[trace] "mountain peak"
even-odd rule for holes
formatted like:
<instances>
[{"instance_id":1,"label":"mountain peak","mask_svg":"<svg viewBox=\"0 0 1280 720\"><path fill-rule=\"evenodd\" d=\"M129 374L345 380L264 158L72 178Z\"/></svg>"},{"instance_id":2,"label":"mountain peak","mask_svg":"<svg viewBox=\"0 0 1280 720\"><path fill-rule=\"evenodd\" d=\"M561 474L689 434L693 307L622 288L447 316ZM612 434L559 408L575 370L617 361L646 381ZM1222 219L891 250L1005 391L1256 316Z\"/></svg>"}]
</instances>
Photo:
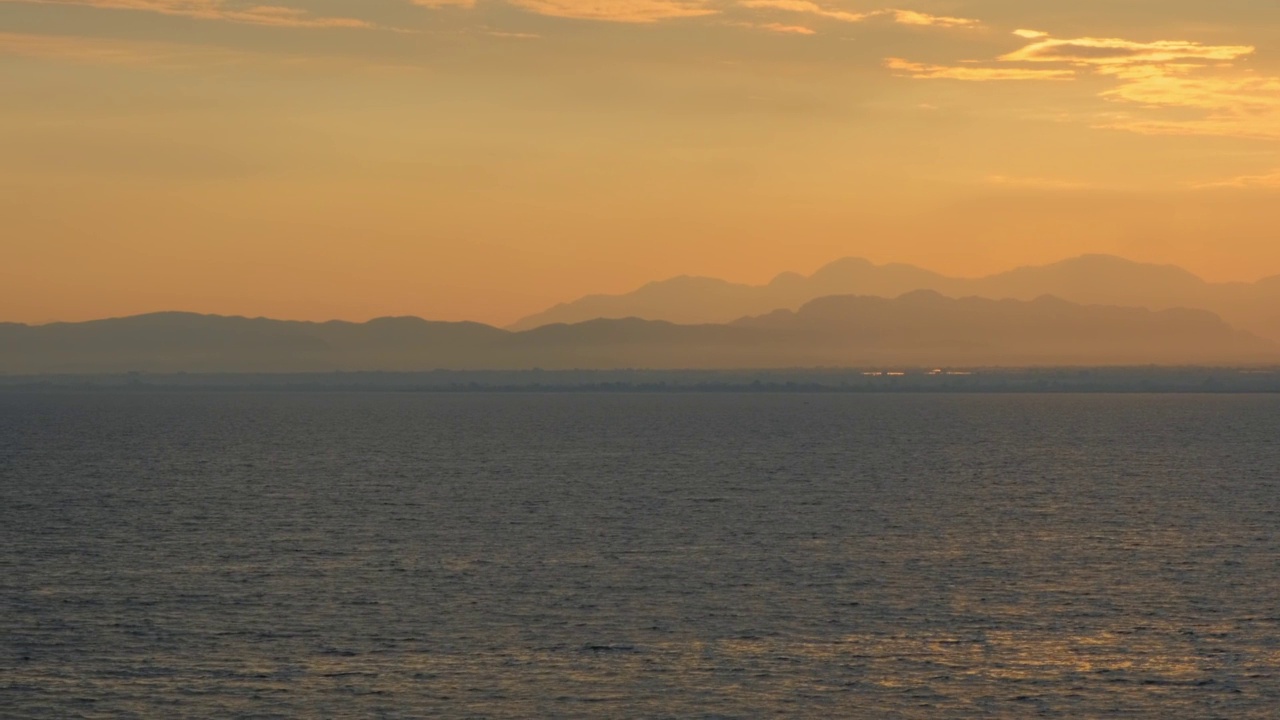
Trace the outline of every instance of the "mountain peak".
<instances>
[{"instance_id":1,"label":"mountain peak","mask_svg":"<svg viewBox=\"0 0 1280 720\"><path fill-rule=\"evenodd\" d=\"M1200 283L1204 282L1200 277L1189 271L1176 265L1141 262L1109 254L1085 254L1042 266L1027 266L1017 269L1023 271L1070 270L1080 272L1103 272L1142 273L1150 275L1163 275L1167 277Z\"/></svg>"},{"instance_id":2,"label":"mountain peak","mask_svg":"<svg viewBox=\"0 0 1280 720\"><path fill-rule=\"evenodd\" d=\"M911 291L903 294L898 297L899 301L911 303L934 303L946 301L951 299L939 292L935 290L925 288Z\"/></svg>"},{"instance_id":3,"label":"mountain peak","mask_svg":"<svg viewBox=\"0 0 1280 720\"><path fill-rule=\"evenodd\" d=\"M796 287L802 285L807 279L802 275L793 271L788 271L779 274L773 278L769 284L772 287Z\"/></svg>"},{"instance_id":4,"label":"mountain peak","mask_svg":"<svg viewBox=\"0 0 1280 720\"><path fill-rule=\"evenodd\" d=\"M950 277L907 264L878 264L855 255L832 261L807 277L791 272L780 274L766 285L755 286L702 277L681 276L643 286L637 291L620 295L586 297L519 320L511 329L523 330L554 322L575 323L596 318L634 317L685 324L728 323L740 318L760 316L779 309L797 310L816 298L831 296L867 296L894 298L919 290L931 290L945 297L1033 300L1048 294L1070 303L1167 309L1182 307L1207 309L1246 330L1280 340L1280 315L1273 309L1280 306L1280 277L1255 283L1212 284L1177 266L1139 262L1114 255L1096 253L1077 256L1046 265L1028 266L980 278Z\"/></svg>"},{"instance_id":5,"label":"mountain peak","mask_svg":"<svg viewBox=\"0 0 1280 720\"><path fill-rule=\"evenodd\" d=\"M865 258L854 256L849 256L834 260L824 265L815 271L814 275L818 275L826 272L835 272L851 270L865 270L877 267L874 263Z\"/></svg>"}]
</instances>

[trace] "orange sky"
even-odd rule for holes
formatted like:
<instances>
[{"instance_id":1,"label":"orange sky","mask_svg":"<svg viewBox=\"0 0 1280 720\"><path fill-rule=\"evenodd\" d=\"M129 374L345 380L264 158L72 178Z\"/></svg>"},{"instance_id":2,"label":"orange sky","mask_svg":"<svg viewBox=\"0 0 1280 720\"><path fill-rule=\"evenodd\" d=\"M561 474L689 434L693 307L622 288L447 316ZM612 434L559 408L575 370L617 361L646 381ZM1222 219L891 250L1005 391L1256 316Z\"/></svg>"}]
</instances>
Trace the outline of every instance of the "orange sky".
<instances>
[{"instance_id":1,"label":"orange sky","mask_svg":"<svg viewBox=\"0 0 1280 720\"><path fill-rule=\"evenodd\" d=\"M1180 265L1213 280L1254 280L1280 271L1280 5L1246 0L1042 0L927 0L894 7L851 0L279 0L281 7L230 0L0 0L0 321L76 320L168 309L309 319L412 315L502 323L586 293L625 291L650 280L688 272L759 283L784 270L808 272L841 255L913 263L943 272L973 275L1095 251Z\"/></svg>"}]
</instances>

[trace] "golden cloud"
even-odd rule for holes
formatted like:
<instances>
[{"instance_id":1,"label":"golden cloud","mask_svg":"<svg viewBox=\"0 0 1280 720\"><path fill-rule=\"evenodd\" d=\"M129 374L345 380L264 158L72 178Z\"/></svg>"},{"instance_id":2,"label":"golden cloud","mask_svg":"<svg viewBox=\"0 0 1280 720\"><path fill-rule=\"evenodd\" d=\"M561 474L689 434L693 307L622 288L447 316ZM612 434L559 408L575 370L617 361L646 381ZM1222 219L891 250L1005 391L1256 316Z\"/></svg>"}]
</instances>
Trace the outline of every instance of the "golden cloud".
<instances>
[{"instance_id":1,"label":"golden cloud","mask_svg":"<svg viewBox=\"0 0 1280 720\"><path fill-rule=\"evenodd\" d=\"M720 12L699 0L509 0L512 4L538 14L555 17L625 23L651 23L656 21L712 15Z\"/></svg>"},{"instance_id":2,"label":"golden cloud","mask_svg":"<svg viewBox=\"0 0 1280 720\"><path fill-rule=\"evenodd\" d=\"M1280 78L1249 74L1223 75L1201 68L1154 67L1124 74L1118 86L1101 94L1105 99L1139 105L1149 111L1172 109L1200 111L1201 115L1193 118L1125 117L1100 123L1098 126L1151 134L1180 135L1222 135L1263 139L1280 139Z\"/></svg>"},{"instance_id":3,"label":"golden cloud","mask_svg":"<svg viewBox=\"0 0 1280 720\"><path fill-rule=\"evenodd\" d=\"M747 8L756 9L771 9L808 14L829 19L854 23L861 22L873 16L868 13L858 13L829 9L808 0L741 0L740 5Z\"/></svg>"},{"instance_id":4,"label":"golden cloud","mask_svg":"<svg viewBox=\"0 0 1280 720\"><path fill-rule=\"evenodd\" d=\"M1204 68L1175 65L1132 68L1120 73L1111 73L1123 80L1121 85L1103 93L1103 97L1151 106L1172 106L1226 111L1239 116L1255 116L1275 110L1280 102L1280 78L1244 73L1225 75L1217 68L1208 71Z\"/></svg>"},{"instance_id":5,"label":"golden cloud","mask_svg":"<svg viewBox=\"0 0 1280 720\"><path fill-rule=\"evenodd\" d=\"M0 0L0 2L90 7L104 9L143 11L166 15L208 20L217 20L248 24L300 28L372 28L372 23L355 18L314 16L304 10L282 6L262 5L232 0Z\"/></svg>"},{"instance_id":6,"label":"golden cloud","mask_svg":"<svg viewBox=\"0 0 1280 720\"><path fill-rule=\"evenodd\" d=\"M888 10L881 13L891 15L896 23L907 25L950 27L976 27L982 23L973 19L943 16L937 16L909 10Z\"/></svg>"},{"instance_id":7,"label":"golden cloud","mask_svg":"<svg viewBox=\"0 0 1280 720\"><path fill-rule=\"evenodd\" d=\"M1197 188L1220 188L1280 190L1280 169L1267 174L1242 176L1226 180L1196 185Z\"/></svg>"},{"instance_id":8,"label":"golden cloud","mask_svg":"<svg viewBox=\"0 0 1280 720\"><path fill-rule=\"evenodd\" d=\"M912 62L901 58L889 58L885 60L885 67L913 78L922 79L948 79L979 82L990 81L1043 80L1068 80L1075 77L1075 73L1069 70L1034 69L969 66L951 66L935 65Z\"/></svg>"},{"instance_id":9,"label":"golden cloud","mask_svg":"<svg viewBox=\"0 0 1280 720\"><path fill-rule=\"evenodd\" d=\"M810 0L739 0L739 6L755 9L770 9L809 14L820 17L844 22L857 23L866 21L873 18L886 17L899 24L921 26L952 27L974 27L980 25L979 21L965 18L938 16L911 10L893 9L879 10L867 12L852 12L828 8Z\"/></svg>"},{"instance_id":10,"label":"golden cloud","mask_svg":"<svg viewBox=\"0 0 1280 720\"><path fill-rule=\"evenodd\" d=\"M981 23L974 19L935 15L907 9L888 9L865 12L855 12L828 7L812 0L504 0L510 4L541 15L566 18L629 23L646 23L719 14L731 8L797 13L847 23L859 23L875 18L886 17L898 24L949 28L976 27ZM793 34L814 34L814 30L806 26L779 22L735 22L730 25ZM416 5L436 9L451 7L469 8L476 6L476 0L409 0Z\"/></svg>"},{"instance_id":11,"label":"golden cloud","mask_svg":"<svg viewBox=\"0 0 1280 720\"><path fill-rule=\"evenodd\" d=\"M1056 39L1036 30L1017 30L1013 34L1032 42L995 60L1003 66L929 65L896 58L886 60L887 67L911 78L971 81L1012 80L1064 80L1086 73L1115 79L1115 86L1099 94L1102 99L1131 106L1131 112L1098 114L1093 126L1151 134L1186 135L1219 135L1280 140L1280 78L1260 75L1234 67L1236 62L1253 54L1256 48L1246 45L1207 45L1197 42L1173 40L1138 42L1115 38ZM1175 116L1163 111L1178 110Z\"/></svg>"},{"instance_id":12,"label":"golden cloud","mask_svg":"<svg viewBox=\"0 0 1280 720\"><path fill-rule=\"evenodd\" d=\"M1144 43L1112 38L1083 38L1066 40L1042 37L1038 41L999 58L1003 62L1050 63L1069 63L1083 65L1123 65L1165 63L1200 60L1228 62L1253 53L1255 48L1248 46L1207 46L1196 42L1174 41L1160 41Z\"/></svg>"},{"instance_id":13,"label":"golden cloud","mask_svg":"<svg viewBox=\"0 0 1280 720\"><path fill-rule=\"evenodd\" d=\"M772 22L759 24L752 26L754 27L772 32L788 34L792 34L811 35L816 34L816 30L803 26Z\"/></svg>"}]
</instances>

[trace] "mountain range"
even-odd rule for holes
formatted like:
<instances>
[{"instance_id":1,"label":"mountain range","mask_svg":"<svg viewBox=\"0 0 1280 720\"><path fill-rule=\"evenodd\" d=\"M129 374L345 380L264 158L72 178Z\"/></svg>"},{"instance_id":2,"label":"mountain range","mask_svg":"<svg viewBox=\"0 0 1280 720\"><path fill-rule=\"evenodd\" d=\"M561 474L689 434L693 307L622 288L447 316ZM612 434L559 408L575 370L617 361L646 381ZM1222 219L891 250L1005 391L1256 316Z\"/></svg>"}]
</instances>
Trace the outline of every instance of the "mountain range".
<instances>
[{"instance_id":1,"label":"mountain range","mask_svg":"<svg viewBox=\"0 0 1280 720\"><path fill-rule=\"evenodd\" d=\"M1144 364L1189 365L1263 364L1280 362L1277 344L1234 328L1209 311L1191 309L1149 310L1140 308L1077 304L1045 295L1033 300L952 299L931 290L918 290L893 298L852 295L823 296L791 309L775 309L721 323L684 324L635 318L599 319L513 331L475 323L447 323L404 317L357 323L334 321L320 323L179 313L163 313L97 321L40 325L0 324L0 372L15 374L154 372L273 372L554 369L725 369L809 367L1128 365Z\"/></svg>"},{"instance_id":2,"label":"mountain range","mask_svg":"<svg viewBox=\"0 0 1280 720\"><path fill-rule=\"evenodd\" d=\"M846 258L827 265L808 277L788 272L759 287L710 278L682 276L652 283L623 295L591 295L518 320L508 329L525 330L553 323L576 323L599 318L638 318L686 324L723 323L780 309L794 310L817 298L836 295L861 295L893 298L917 290L932 290L947 297L1032 300L1046 294L1077 303L1153 309L1191 308L1211 311L1236 327L1280 342L1280 275L1252 283L1210 283L1177 266L1146 264L1106 255L1087 255L1047 265L1024 267L980 278L951 277L905 264L878 265L860 258Z\"/></svg>"}]
</instances>

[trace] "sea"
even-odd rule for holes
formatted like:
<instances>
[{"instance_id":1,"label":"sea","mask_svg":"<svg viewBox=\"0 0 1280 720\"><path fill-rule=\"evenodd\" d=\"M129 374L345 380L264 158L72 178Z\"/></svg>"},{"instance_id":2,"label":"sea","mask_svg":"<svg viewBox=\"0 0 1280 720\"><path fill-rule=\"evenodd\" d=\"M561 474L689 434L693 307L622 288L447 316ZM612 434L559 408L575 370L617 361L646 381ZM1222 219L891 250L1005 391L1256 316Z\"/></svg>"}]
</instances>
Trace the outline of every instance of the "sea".
<instances>
[{"instance_id":1,"label":"sea","mask_svg":"<svg viewBox=\"0 0 1280 720\"><path fill-rule=\"evenodd\" d=\"M0 393L0 718L1195 718L1280 717L1280 395L1231 395L332 392L31 390Z\"/></svg>"}]
</instances>

